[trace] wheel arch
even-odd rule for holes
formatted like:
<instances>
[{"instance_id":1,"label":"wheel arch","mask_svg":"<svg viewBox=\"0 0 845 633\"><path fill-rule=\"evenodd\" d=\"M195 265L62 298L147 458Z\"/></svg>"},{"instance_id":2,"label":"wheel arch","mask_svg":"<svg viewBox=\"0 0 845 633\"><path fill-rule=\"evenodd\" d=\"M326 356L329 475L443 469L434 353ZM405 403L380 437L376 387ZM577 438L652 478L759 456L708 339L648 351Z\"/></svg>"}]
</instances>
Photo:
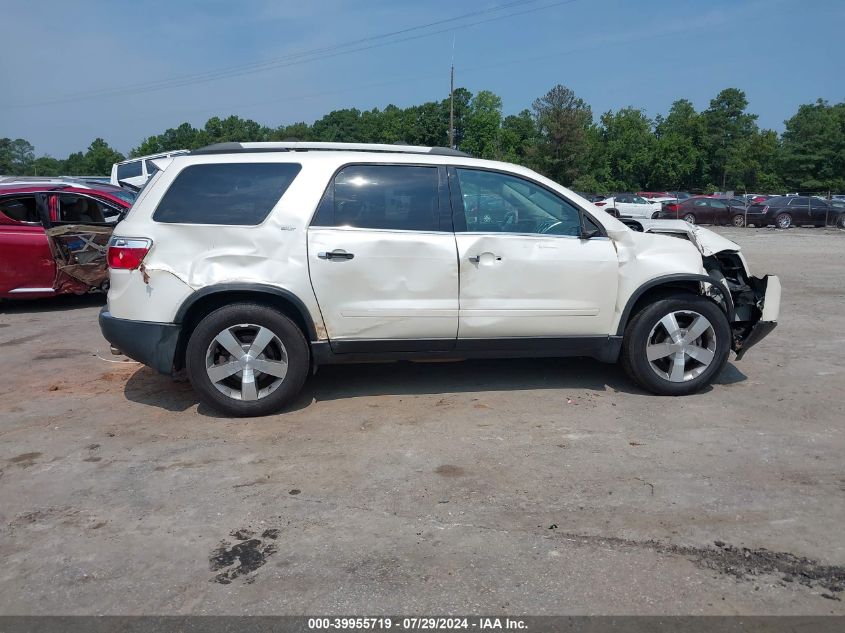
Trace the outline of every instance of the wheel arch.
<instances>
[{"instance_id":1,"label":"wheel arch","mask_svg":"<svg viewBox=\"0 0 845 633\"><path fill-rule=\"evenodd\" d=\"M174 363L177 369L184 367L185 352L191 335L202 318L211 312L225 305L238 302L248 302L257 303L274 308L292 320L302 332L307 341L319 341L314 319L303 301L293 293L283 288L264 284L250 283L227 283L206 287L194 293L182 303L173 321L181 327Z\"/></svg>"},{"instance_id":2,"label":"wheel arch","mask_svg":"<svg viewBox=\"0 0 845 633\"><path fill-rule=\"evenodd\" d=\"M724 311L729 323L734 320L735 312L732 298L728 290L715 279L706 275L681 273L658 277L647 282L636 289L628 299L622 312L616 332L617 336L622 336L632 316L638 312L643 306L681 291L712 299L702 291L702 283L708 284L711 289L719 293L723 300L723 304L713 301L717 305Z\"/></svg>"}]
</instances>

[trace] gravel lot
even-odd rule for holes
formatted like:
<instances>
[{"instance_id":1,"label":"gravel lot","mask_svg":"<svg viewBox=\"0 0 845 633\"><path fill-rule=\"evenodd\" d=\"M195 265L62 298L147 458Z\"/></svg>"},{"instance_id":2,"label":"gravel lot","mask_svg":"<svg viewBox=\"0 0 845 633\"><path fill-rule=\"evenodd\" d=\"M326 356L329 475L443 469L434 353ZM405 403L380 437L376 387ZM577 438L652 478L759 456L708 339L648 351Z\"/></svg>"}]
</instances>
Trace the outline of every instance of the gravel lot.
<instances>
[{"instance_id":1,"label":"gravel lot","mask_svg":"<svg viewBox=\"0 0 845 633\"><path fill-rule=\"evenodd\" d=\"M754 272L780 274L784 289L780 327L741 362L732 362L712 389L699 395L673 399L652 397L632 388L618 368L580 359L321 367L292 412L251 420L222 419L198 404L190 388L132 362L115 362L95 322L102 299L96 296L0 304L0 614L307 614L322 613L683 614L845 614L845 444L842 390L845 373L845 233L831 230L719 229L741 244Z\"/></svg>"}]
</instances>

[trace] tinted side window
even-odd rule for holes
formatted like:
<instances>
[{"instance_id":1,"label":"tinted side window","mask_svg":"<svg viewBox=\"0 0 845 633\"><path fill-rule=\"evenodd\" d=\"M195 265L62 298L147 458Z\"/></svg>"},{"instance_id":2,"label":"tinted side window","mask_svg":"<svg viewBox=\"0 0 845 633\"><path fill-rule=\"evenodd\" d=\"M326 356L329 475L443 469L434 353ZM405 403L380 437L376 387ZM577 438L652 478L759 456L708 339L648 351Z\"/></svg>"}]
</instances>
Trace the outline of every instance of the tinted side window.
<instances>
[{"instance_id":1,"label":"tinted side window","mask_svg":"<svg viewBox=\"0 0 845 633\"><path fill-rule=\"evenodd\" d=\"M579 210L567 201L534 183L506 174L459 168L457 173L463 199L467 232L501 232L580 236L581 222Z\"/></svg>"},{"instance_id":2,"label":"tinted side window","mask_svg":"<svg viewBox=\"0 0 845 633\"><path fill-rule=\"evenodd\" d=\"M241 225L256 225L262 223L293 181L301 169L301 165L289 163L234 163L222 164L191 165L182 170L164 195L153 215L154 221L170 223Z\"/></svg>"},{"instance_id":3,"label":"tinted side window","mask_svg":"<svg viewBox=\"0 0 845 633\"><path fill-rule=\"evenodd\" d=\"M123 164L119 164L117 170L117 176L118 180L140 176L142 175L142 166L140 160Z\"/></svg>"},{"instance_id":4,"label":"tinted side window","mask_svg":"<svg viewBox=\"0 0 845 633\"><path fill-rule=\"evenodd\" d=\"M12 219L21 222L39 223L39 219L37 211L35 198L32 196L10 198L0 199L0 212Z\"/></svg>"},{"instance_id":5,"label":"tinted side window","mask_svg":"<svg viewBox=\"0 0 845 633\"><path fill-rule=\"evenodd\" d=\"M80 195L59 194L59 222L76 223L96 223L115 222L120 211L94 198Z\"/></svg>"},{"instance_id":6,"label":"tinted side window","mask_svg":"<svg viewBox=\"0 0 845 633\"><path fill-rule=\"evenodd\" d=\"M337 174L315 217L314 225L344 226L363 228L397 230L439 231L439 210L438 171L436 167L429 167L394 165L353 165L344 168Z\"/></svg>"}]
</instances>

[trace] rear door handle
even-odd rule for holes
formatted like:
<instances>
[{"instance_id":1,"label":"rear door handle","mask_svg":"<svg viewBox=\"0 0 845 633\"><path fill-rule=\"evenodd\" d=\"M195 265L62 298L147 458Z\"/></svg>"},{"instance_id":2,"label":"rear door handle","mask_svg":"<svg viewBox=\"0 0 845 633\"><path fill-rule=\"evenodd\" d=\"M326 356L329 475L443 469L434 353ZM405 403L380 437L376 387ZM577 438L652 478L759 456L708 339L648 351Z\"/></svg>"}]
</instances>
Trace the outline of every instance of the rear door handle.
<instances>
[{"instance_id":1,"label":"rear door handle","mask_svg":"<svg viewBox=\"0 0 845 633\"><path fill-rule=\"evenodd\" d=\"M354 254L346 251L342 249L337 249L327 252L320 252L316 255L321 259L331 260L338 259L338 260L343 259L349 260L354 258Z\"/></svg>"}]
</instances>

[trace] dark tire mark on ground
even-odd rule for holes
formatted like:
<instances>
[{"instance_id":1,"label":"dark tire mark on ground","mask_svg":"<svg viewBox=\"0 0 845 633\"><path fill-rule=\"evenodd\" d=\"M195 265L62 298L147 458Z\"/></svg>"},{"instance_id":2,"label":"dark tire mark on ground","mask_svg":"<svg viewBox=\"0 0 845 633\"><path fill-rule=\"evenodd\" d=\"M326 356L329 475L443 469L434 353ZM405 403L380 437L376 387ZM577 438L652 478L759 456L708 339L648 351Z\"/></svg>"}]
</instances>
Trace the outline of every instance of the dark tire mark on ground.
<instances>
[{"instance_id":1,"label":"dark tire mark on ground","mask_svg":"<svg viewBox=\"0 0 845 633\"><path fill-rule=\"evenodd\" d=\"M85 350L61 348L50 350L40 353L33 357L33 360L42 360L63 359L81 355L86 355L89 353Z\"/></svg>"},{"instance_id":2,"label":"dark tire mark on ground","mask_svg":"<svg viewBox=\"0 0 845 633\"><path fill-rule=\"evenodd\" d=\"M15 464L22 468L26 468L35 464L35 460L43 454L40 452L28 452L9 459L8 462Z\"/></svg>"},{"instance_id":3,"label":"dark tire mark on ground","mask_svg":"<svg viewBox=\"0 0 845 633\"><path fill-rule=\"evenodd\" d=\"M462 467L454 465L448 464L438 466L435 470L435 473L445 477L459 477L464 475L465 471Z\"/></svg>"},{"instance_id":4,"label":"dark tire mark on ground","mask_svg":"<svg viewBox=\"0 0 845 633\"><path fill-rule=\"evenodd\" d=\"M18 345L41 338L40 334L33 335L12 339L6 342L0 343L0 345L8 347Z\"/></svg>"},{"instance_id":5,"label":"dark tire mark on ground","mask_svg":"<svg viewBox=\"0 0 845 633\"><path fill-rule=\"evenodd\" d=\"M678 546L657 541L636 541L613 537L589 536L557 533L556 536L592 545L601 544L613 547L635 547L648 549L663 554L672 554L686 557L699 567L732 576L741 581L750 581L755 577L763 575L780 576L782 583L795 582L810 588L821 587L834 594L822 594L824 598L840 600L838 594L845 590L845 566L826 565L814 560L788 553L771 551L764 548L752 549L730 545L718 540L714 542L715 547Z\"/></svg>"},{"instance_id":6,"label":"dark tire mark on ground","mask_svg":"<svg viewBox=\"0 0 845 633\"><path fill-rule=\"evenodd\" d=\"M233 544L224 540L213 552L209 560L211 571L225 570L215 576L212 581L222 584L229 584L237 577L252 573L265 564L268 557L277 551L276 544L269 542L265 539L274 540L278 537L280 531L274 528L266 530L261 534L261 538L255 538L256 533L246 527L231 532L231 536L241 542ZM254 582L254 577L250 577L244 580L249 583Z\"/></svg>"}]
</instances>

